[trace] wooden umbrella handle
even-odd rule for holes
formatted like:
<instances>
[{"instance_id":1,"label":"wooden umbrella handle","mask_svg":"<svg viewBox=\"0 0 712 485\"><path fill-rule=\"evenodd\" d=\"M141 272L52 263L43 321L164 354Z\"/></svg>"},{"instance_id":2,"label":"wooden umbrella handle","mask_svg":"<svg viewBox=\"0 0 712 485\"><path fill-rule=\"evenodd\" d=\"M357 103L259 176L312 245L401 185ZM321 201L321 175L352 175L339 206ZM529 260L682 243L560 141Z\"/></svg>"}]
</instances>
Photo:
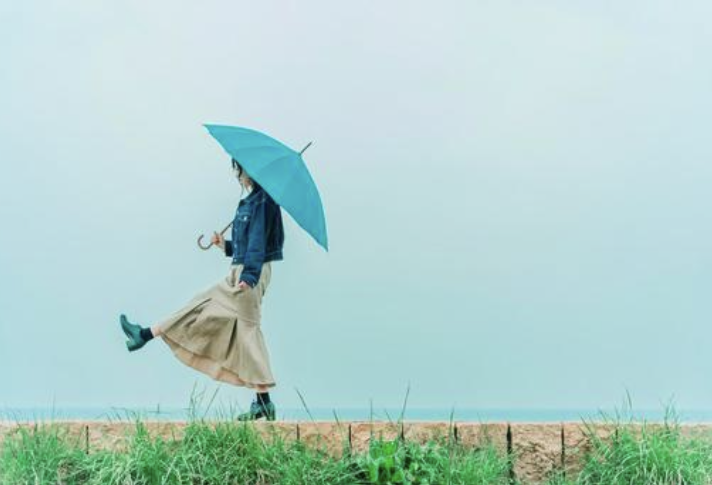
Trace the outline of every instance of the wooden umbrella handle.
<instances>
[{"instance_id":1,"label":"wooden umbrella handle","mask_svg":"<svg viewBox=\"0 0 712 485\"><path fill-rule=\"evenodd\" d=\"M206 250L213 246L213 242L212 241L207 245L203 245L202 242L204 235L200 235L197 240L198 245L202 250ZM231 227L232 223L231 221L220 233L221 236Z\"/></svg>"}]
</instances>

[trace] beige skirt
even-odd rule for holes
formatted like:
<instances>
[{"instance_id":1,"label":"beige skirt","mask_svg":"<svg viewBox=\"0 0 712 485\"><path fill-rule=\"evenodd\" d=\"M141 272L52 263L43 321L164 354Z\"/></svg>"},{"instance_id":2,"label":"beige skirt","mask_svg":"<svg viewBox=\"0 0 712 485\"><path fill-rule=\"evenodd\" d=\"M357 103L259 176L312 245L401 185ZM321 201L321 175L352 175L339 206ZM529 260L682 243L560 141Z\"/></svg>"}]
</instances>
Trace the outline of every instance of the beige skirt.
<instances>
[{"instance_id":1,"label":"beige skirt","mask_svg":"<svg viewBox=\"0 0 712 485\"><path fill-rule=\"evenodd\" d=\"M237 285L243 265L233 265L225 278L207 290L198 294L185 306L159 324L161 331L160 335L180 361L218 381L251 388L259 386L272 387L276 385L271 369L269 355L261 329L261 302L271 279L271 265L268 261L263 266L258 284L253 288L240 289Z\"/></svg>"}]
</instances>

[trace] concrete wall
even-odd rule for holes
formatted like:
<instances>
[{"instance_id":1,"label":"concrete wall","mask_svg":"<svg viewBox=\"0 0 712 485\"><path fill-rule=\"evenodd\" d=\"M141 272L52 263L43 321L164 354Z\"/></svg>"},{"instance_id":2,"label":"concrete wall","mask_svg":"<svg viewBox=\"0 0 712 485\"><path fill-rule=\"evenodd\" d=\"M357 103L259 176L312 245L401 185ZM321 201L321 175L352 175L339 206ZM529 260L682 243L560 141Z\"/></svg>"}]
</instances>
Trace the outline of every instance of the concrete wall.
<instances>
[{"instance_id":1,"label":"concrete wall","mask_svg":"<svg viewBox=\"0 0 712 485\"><path fill-rule=\"evenodd\" d=\"M435 438L452 439L466 446L477 447L488 441L503 453L509 453L515 458L512 476L528 483L540 483L554 470L564 470L567 476L573 478L580 471L582 455L590 448L582 423L516 423L428 422L406 421L399 424L386 422L346 422L318 421L312 422L259 421L244 423L251 425L266 441L278 435L285 441L300 441L313 448L320 448L336 458L345 453L358 453L367 451L372 436L393 439L400 436L407 440L422 443ZM88 452L103 449L122 450L135 430L135 423L127 421L66 421L56 421L67 437ZM150 435L178 439L182 438L186 421L142 421ZM683 435L712 439L712 424L681 424ZM35 423L0 422L0 447L5 438L22 427L31 428ZM602 438L609 438L614 432L614 428L608 424L591 423L593 431ZM632 428L640 430L642 425L636 424ZM650 428L662 424L648 424Z\"/></svg>"}]
</instances>

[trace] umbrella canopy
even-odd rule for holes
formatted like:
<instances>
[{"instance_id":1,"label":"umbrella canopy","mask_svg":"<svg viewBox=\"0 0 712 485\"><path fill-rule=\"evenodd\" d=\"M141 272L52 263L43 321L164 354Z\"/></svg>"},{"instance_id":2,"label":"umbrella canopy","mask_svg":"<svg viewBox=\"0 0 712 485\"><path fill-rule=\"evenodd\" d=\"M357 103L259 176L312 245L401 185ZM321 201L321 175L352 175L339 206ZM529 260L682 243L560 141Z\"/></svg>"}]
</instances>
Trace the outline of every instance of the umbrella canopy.
<instances>
[{"instance_id":1,"label":"umbrella canopy","mask_svg":"<svg viewBox=\"0 0 712 485\"><path fill-rule=\"evenodd\" d=\"M222 125L204 124L207 130L231 157L238 161L250 177L256 181L274 200L290 214L292 218L328 252L328 244L324 211L320 196L315 183L302 158L302 152L297 152L273 138L258 131L242 127Z\"/></svg>"}]
</instances>

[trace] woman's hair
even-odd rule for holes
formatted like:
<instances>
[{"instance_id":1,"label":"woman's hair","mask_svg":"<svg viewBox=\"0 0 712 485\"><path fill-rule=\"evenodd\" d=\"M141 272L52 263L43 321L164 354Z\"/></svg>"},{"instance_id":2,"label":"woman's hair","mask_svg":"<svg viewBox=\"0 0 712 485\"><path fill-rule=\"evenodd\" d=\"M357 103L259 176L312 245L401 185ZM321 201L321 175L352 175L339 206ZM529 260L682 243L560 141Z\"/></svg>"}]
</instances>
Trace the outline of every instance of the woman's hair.
<instances>
[{"instance_id":1,"label":"woman's hair","mask_svg":"<svg viewBox=\"0 0 712 485\"><path fill-rule=\"evenodd\" d=\"M238 170L238 178L242 177L243 172L243 168L242 167L236 159L232 158L231 159L232 167L237 170ZM253 190L261 187L251 176L250 178L253 188ZM247 174L248 176L249 178L249 174Z\"/></svg>"},{"instance_id":2,"label":"woman's hair","mask_svg":"<svg viewBox=\"0 0 712 485\"><path fill-rule=\"evenodd\" d=\"M232 166L233 168L238 170L238 177L242 175L243 170L241 165L240 165L236 159L232 158L231 157Z\"/></svg>"}]
</instances>

